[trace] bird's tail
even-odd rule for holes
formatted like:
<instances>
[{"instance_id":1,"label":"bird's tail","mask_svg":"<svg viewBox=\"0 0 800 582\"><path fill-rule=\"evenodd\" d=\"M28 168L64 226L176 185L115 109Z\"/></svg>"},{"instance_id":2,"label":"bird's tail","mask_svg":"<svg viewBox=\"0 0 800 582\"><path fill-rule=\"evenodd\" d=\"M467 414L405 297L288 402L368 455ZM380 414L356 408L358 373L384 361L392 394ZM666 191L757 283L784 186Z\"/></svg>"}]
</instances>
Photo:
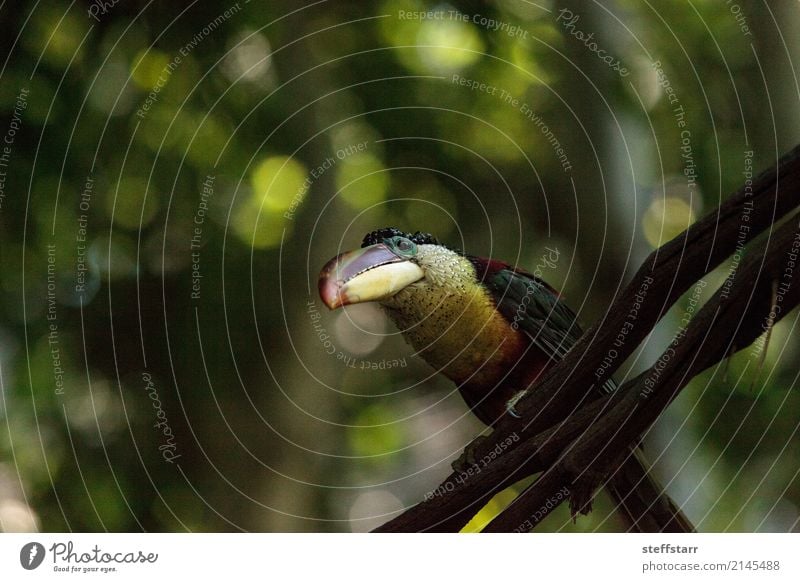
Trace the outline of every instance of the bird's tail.
<instances>
[{"instance_id":1,"label":"bird's tail","mask_svg":"<svg viewBox=\"0 0 800 582\"><path fill-rule=\"evenodd\" d=\"M617 506L617 510L625 517L629 525L628 530L644 533L667 532L674 533L695 532L694 526L650 474L649 465L643 456L641 451L637 446L605 485Z\"/></svg>"}]
</instances>

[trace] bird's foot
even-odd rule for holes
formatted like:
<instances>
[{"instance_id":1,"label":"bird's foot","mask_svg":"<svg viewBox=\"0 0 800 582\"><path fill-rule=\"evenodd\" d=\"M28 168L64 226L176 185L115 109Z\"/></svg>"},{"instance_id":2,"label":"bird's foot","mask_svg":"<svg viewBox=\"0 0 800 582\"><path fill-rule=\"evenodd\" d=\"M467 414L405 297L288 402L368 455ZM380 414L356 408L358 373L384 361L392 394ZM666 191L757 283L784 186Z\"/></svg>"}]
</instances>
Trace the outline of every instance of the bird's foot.
<instances>
[{"instance_id":1,"label":"bird's foot","mask_svg":"<svg viewBox=\"0 0 800 582\"><path fill-rule=\"evenodd\" d=\"M465 472L471 467L476 464L476 454L477 449L488 437L485 435L480 435L467 445L459 458L451 463L451 466L454 472L459 473Z\"/></svg>"},{"instance_id":2,"label":"bird's foot","mask_svg":"<svg viewBox=\"0 0 800 582\"><path fill-rule=\"evenodd\" d=\"M527 394L527 390L521 390L516 393L513 397L506 402L506 412L515 418L520 419L521 415L517 412L516 408L516 404Z\"/></svg>"}]
</instances>

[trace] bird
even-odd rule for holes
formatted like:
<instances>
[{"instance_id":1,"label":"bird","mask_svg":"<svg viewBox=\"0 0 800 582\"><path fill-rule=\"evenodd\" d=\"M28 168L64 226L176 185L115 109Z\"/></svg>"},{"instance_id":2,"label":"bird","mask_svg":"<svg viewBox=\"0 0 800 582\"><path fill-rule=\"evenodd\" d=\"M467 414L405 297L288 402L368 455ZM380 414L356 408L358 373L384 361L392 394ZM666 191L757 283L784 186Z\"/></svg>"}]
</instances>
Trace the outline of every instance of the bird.
<instances>
[{"instance_id":1,"label":"bird","mask_svg":"<svg viewBox=\"0 0 800 582\"><path fill-rule=\"evenodd\" d=\"M439 372L454 382L468 407L487 426L492 427L506 414L517 415L514 404L527 390L534 389L537 381L547 369L566 355L583 333L576 316L559 292L538 276L504 261L470 255L441 244L433 235L418 231L412 234L392 226L371 231L363 239L361 248L339 254L321 268L318 284L320 297L329 310L358 303L375 302L380 305L418 355ZM640 447L635 448L605 485L631 531L650 532L694 532L693 525L650 474ZM599 395L616 390L615 380L610 379L597 389Z\"/></svg>"}]
</instances>

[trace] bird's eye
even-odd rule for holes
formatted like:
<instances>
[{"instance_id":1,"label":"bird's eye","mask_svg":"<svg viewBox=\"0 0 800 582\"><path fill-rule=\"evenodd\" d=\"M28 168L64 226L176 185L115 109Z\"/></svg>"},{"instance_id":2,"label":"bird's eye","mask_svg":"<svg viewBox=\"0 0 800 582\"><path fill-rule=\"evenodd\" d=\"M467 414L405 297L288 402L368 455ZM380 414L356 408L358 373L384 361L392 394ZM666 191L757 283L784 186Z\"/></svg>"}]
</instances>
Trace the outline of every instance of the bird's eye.
<instances>
[{"instance_id":1,"label":"bird's eye","mask_svg":"<svg viewBox=\"0 0 800 582\"><path fill-rule=\"evenodd\" d=\"M415 248L415 244L407 238L403 237L397 237L395 240L395 248L400 252L406 254L411 253Z\"/></svg>"}]
</instances>

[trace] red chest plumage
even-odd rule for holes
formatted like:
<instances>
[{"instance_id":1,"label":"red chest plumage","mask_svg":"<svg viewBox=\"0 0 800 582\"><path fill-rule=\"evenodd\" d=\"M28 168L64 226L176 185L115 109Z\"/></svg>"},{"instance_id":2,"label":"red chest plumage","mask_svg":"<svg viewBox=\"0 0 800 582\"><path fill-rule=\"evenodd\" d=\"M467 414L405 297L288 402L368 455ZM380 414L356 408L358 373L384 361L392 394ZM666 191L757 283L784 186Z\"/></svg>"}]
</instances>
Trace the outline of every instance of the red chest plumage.
<instances>
[{"instance_id":1,"label":"red chest plumage","mask_svg":"<svg viewBox=\"0 0 800 582\"><path fill-rule=\"evenodd\" d=\"M506 403L518 392L534 384L545 370L554 362L530 341L523 340L519 348L515 350L514 354L509 353L508 357L502 366L495 367L492 379L483 378L479 381L467 381L459 386L460 393L467 404L481 421L488 425L494 424L506 411Z\"/></svg>"}]
</instances>

